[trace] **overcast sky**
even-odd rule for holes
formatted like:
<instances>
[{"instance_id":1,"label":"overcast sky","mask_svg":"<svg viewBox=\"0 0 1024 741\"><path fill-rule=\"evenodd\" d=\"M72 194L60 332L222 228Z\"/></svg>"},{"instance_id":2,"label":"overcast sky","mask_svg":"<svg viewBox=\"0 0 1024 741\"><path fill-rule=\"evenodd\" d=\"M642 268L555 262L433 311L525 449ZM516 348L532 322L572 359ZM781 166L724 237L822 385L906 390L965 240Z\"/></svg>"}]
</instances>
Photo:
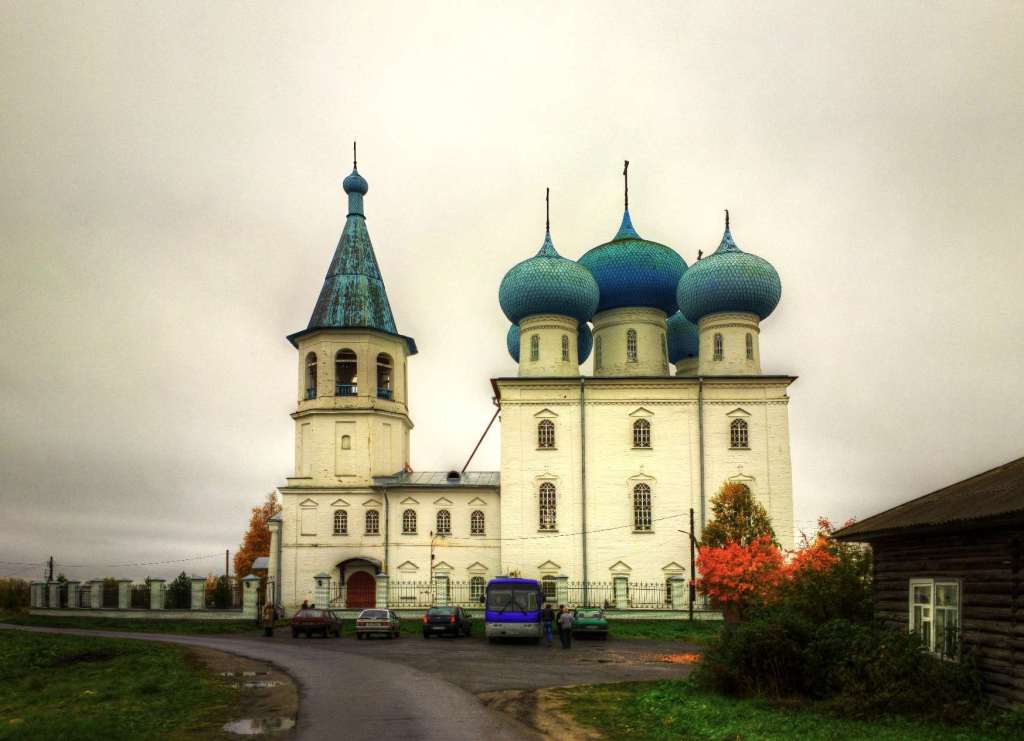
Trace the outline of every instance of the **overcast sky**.
<instances>
[{"instance_id":1,"label":"overcast sky","mask_svg":"<svg viewBox=\"0 0 1024 741\"><path fill-rule=\"evenodd\" d=\"M761 328L764 371L797 375L790 406L797 525L819 515L861 517L1024 454L1024 244L1024 5L1016 2L611 3L51 3L5 2L0 10L0 500L0 574L40 575L30 564L54 554L59 570L76 577L214 570L224 559L117 570L105 564L164 561L236 549L252 507L292 471L297 355L284 336L306 326L346 215L341 179L351 170L351 141L358 137L369 227L399 330L416 338L421 353L411 360L412 464L417 470L460 468L492 414L490 377L514 374L496 294L503 272L541 246L545 186L551 186L554 246L571 259L613 236L621 216L621 160L631 159L631 213L641 235L673 246L688 261L717 247L727 206L738 245L773 262L783 281L783 301ZM499 468L497 427L474 460L473 469Z\"/></svg>"}]
</instances>

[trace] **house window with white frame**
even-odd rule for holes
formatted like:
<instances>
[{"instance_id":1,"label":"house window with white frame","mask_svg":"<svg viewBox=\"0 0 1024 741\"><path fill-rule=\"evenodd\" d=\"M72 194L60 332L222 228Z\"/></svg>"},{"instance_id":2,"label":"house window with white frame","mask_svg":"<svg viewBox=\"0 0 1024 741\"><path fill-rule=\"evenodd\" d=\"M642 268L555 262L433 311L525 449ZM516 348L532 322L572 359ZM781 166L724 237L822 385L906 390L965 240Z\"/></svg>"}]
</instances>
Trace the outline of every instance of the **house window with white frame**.
<instances>
[{"instance_id":1,"label":"house window with white frame","mask_svg":"<svg viewBox=\"0 0 1024 741\"><path fill-rule=\"evenodd\" d=\"M538 448L543 449L551 449L555 448L555 429L552 420L542 420L538 425Z\"/></svg>"},{"instance_id":2,"label":"house window with white frame","mask_svg":"<svg viewBox=\"0 0 1024 741\"><path fill-rule=\"evenodd\" d=\"M541 577L541 585L544 601L555 601L557 598L557 586L556 577L549 575Z\"/></svg>"},{"instance_id":3,"label":"house window with white frame","mask_svg":"<svg viewBox=\"0 0 1024 741\"><path fill-rule=\"evenodd\" d=\"M734 449L749 449L749 433L747 421L740 419L734 419L730 425L730 447Z\"/></svg>"},{"instance_id":4,"label":"house window with white frame","mask_svg":"<svg viewBox=\"0 0 1024 741\"><path fill-rule=\"evenodd\" d=\"M633 489L634 532L647 532L652 530L652 514L651 489L649 485L645 483L637 483Z\"/></svg>"},{"instance_id":5,"label":"house window with white frame","mask_svg":"<svg viewBox=\"0 0 1024 741\"><path fill-rule=\"evenodd\" d=\"M645 419L639 419L633 422L633 448L651 448L651 426L649 421Z\"/></svg>"},{"instance_id":6,"label":"house window with white frame","mask_svg":"<svg viewBox=\"0 0 1024 741\"><path fill-rule=\"evenodd\" d=\"M347 527L348 521L347 512L344 510L336 510L334 514L334 530L333 528L334 535L347 535Z\"/></svg>"},{"instance_id":7,"label":"house window with white frame","mask_svg":"<svg viewBox=\"0 0 1024 741\"><path fill-rule=\"evenodd\" d=\"M484 513L480 510L475 510L471 513L470 520L470 535L485 535L485 518Z\"/></svg>"},{"instance_id":8,"label":"house window with white frame","mask_svg":"<svg viewBox=\"0 0 1024 741\"><path fill-rule=\"evenodd\" d=\"M552 531L556 530L557 519L556 518L556 490L554 484L547 482L543 482L539 488L539 530Z\"/></svg>"},{"instance_id":9,"label":"house window with white frame","mask_svg":"<svg viewBox=\"0 0 1024 741\"><path fill-rule=\"evenodd\" d=\"M909 610L909 630L919 636L928 651L945 658L957 658L959 654L961 615L961 585L958 580L930 578L910 579Z\"/></svg>"},{"instance_id":10,"label":"house window with white frame","mask_svg":"<svg viewBox=\"0 0 1024 741\"><path fill-rule=\"evenodd\" d=\"M637 333L635 329L628 329L626 335L626 358L627 362L637 362L638 358L637 341Z\"/></svg>"},{"instance_id":11,"label":"house window with white frame","mask_svg":"<svg viewBox=\"0 0 1024 741\"><path fill-rule=\"evenodd\" d=\"M567 335L563 335L561 338L561 353L563 362L567 362L570 360L569 345L569 340Z\"/></svg>"},{"instance_id":12,"label":"house window with white frame","mask_svg":"<svg viewBox=\"0 0 1024 741\"><path fill-rule=\"evenodd\" d=\"M407 509L403 511L402 520L402 534L416 534L417 530L417 515L415 510Z\"/></svg>"},{"instance_id":13,"label":"house window with white frame","mask_svg":"<svg viewBox=\"0 0 1024 741\"><path fill-rule=\"evenodd\" d=\"M451 517L450 512L446 509L440 509L436 515L436 535L451 535Z\"/></svg>"},{"instance_id":14,"label":"house window with white frame","mask_svg":"<svg viewBox=\"0 0 1024 741\"><path fill-rule=\"evenodd\" d=\"M365 514L365 535L378 535L380 519L378 510L370 509Z\"/></svg>"}]
</instances>

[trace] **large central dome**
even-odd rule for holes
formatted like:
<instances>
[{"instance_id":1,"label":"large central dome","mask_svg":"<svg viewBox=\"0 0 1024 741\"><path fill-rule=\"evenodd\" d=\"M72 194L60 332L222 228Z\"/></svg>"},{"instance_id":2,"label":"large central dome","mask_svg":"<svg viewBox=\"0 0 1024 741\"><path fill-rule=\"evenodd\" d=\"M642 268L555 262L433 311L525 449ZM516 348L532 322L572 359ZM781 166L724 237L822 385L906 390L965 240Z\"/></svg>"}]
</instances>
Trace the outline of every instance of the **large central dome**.
<instances>
[{"instance_id":1,"label":"large central dome","mask_svg":"<svg viewBox=\"0 0 1024 741\"><path fill-rule=\"evenodd\" d=\"M625 210L620 229L611 241L592 248L577 261L592 274L600 289L598 312L621 307L648 307L660 309L670 316L677 311L676 288L687 267L682 257L671 248L663 244L641 238L632 225L629 211Z\"/></svg>"}]
</instances>

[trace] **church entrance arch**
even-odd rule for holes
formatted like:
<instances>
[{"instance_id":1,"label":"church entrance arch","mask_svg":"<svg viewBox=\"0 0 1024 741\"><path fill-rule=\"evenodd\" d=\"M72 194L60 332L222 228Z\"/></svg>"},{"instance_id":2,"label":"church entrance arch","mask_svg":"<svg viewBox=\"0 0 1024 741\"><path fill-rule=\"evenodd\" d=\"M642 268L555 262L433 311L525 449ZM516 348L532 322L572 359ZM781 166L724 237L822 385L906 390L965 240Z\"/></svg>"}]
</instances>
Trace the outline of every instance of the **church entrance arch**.
<instances>
[{"instance_id":1,"label":"church entrance arch","mask_svg":"<svg viewBox=\"0 0 1024 741\"><path fill-rule=\"evenodd\" d=\"M366 571L355 571L348 578L346 585L346 607L359 609L376 607L376 579Z\"/></svg>"}]
</instances>

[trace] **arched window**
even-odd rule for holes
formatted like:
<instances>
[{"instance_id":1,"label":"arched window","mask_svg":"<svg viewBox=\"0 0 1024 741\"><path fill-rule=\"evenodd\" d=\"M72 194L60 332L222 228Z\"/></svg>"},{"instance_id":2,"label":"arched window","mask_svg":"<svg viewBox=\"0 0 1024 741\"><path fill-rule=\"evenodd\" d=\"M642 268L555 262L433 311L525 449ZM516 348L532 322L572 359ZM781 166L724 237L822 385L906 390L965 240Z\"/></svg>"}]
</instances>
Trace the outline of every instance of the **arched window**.
<instances>
[{"instance_id":1,"label":"arched window","mask_svg":"<svg viewBox=\"0 0 1024 741\"><path fill-rule=\"evenodd\" d=\"M403 512L402 519L402 530L403 534L415 534L417 529L417 515L415 511L411 509L408 509Z\"/></svg>"},{"instance_id":2,"label":"arched window","mask_svg":"<svg viewBox=\"0 0 1024 741\"><path fill-rule=\"evenodd\" d=\"M538 425L538 448L547 449L555 447L555 429L552 420L542 420Z\"/></svg>"},{"instance_id":3,"label":"arched window","mask_svg":"<svg viewBox=\"0 0 1024 741\"><path fill-rule=\"evenodd\" d=\"M544 601L555 601L557 598L557 582L555 577L547 574L540 579Z\"/></svg>"},{"instance_id":4,"label":"arched window","mask_svg":"<svg viewBox=\"0 0 1024 741\"><path fill-rule=\"evenodd\" d=\"M569 340L567 335L562 335L561 340L561 345L562 361L567 363L570 359L569 348Z\"/></svg>"},{"instance_id":5,"label":"arched window","mask_svg":"<svg viewBox=\"0 0 1024 741\"><path fill-rule=\"evenodd\" d=\"M651 448L651 431L650 422L645 419L638 419L633 424L633 448Z\"/></svg>"},{"instance_id":6,"label":"arched window","mask_svg":"<svg viewBox=\"0 0 1024 741\"><path fill-rule=\"evenodd\" d=\"M470 594L471 600L475 602L480 600L484 596L486 584L484 577L480 576L475 576L470 578Z\"/></svg>"},{"instance_id":7,"label":"arched window","mask_svg":"<svg viewBox=\"0 0 1024 741\"><path fill-rule=\"evenodd\" d=\"M637 362L637 333L635 329L628 329L626 336L626 358L627 362Z\"/></svg>"},{"instance_id":8,"label":"arched window","mask_svg":"<svg viewBox=\"0 0 1024 741\"><path fill-rule=\"evenodd\" d=\"M541 484L539 491L539 529L552 531L556 529L557 520L556 517L556 490L554 485L548 481Z\"/></svg>"},{"instance_id":9,"label":"arched window","mask_svg":"<svg viewBox=\"0 0 1024 741\"><path fill-rule=\"evenodd\" d=\"M533 334L530 338L530 361L535 362L539 360L539 335Z\"/></svg>"},{"instance_id":10,"label":"arched window","mask_svg":"<svg viewBox=\"0 0 1024 741\"><path fill-rule=\"evenodd\" d=\"M754 359L752 334L747 332L746 337L746 356L747 360L752 360Z\"/></svg>"},{"instance_id":11,"label":"arched window","mask_svg":"<svg viewBox=\"0 0 1024 741\"><path fill-rule=\"evenodd\" d=\"M351 435L343 435L341 439L341 448L344 450L351 450Z\"/></svg>"},{"instance_id":12,"label":"arched window","mask_svg":"<svg viewBox=\"0 0 1024 741\"><path fill-rule=\"evenodd\" d=\"M602 362L603 358L602 347L602 337L598 336L595 340L595 369L601 369L603 364Z\"/></svg>"},{"instance_id":13,"label":"arched window","mask_svg":"<svg viewBox=\"0 0 1024 741\"><path fill-rule=\"evenodd\" d=\"M471 535L485 535L485 517L483 512L479 510L475 510L471 513L470 522L470 531Z\"/></svg>"},{"instance_id":14,"label":"arched window","mask_svg":"<svg viewBox=\"0 0 1024 741\"><path fill-rule=\"evenodd\" d=\"M716 333L713 338L713 360L720 361L723 359L723 338L720 333Z\"/></svg>"},{"instance_id":15,"label":"arched window","mask_svg":"<svg viewBox=\"0 0 1024 741\"><path fill-rule=\"evenodd\" d=\"M393 398L392 386L393 374L393 366L391 357L385 353L380 353L377 357L377 397L381 399L385 399L389 400Z\"/></svg>"},{"instance_id":16,"label":"arched window","mask_svg":"<svg viewBox=\"0 0 1024 741\"><path fill-rule=\"evenodd\" d=\"M306 383L305 396L306 400L311 400L317 398L317 357L315 353L311 352L307 354L305 364L305 379Z\"/></svg>"},{"instance_id":17,"label":"arched window","mask_svg":"<svg viewBox=\"0 0 1024 741\"><path fill-rule=\"evenodd\" d=\"M746 421L741 419L736 419L731 422L730 427L730 436L731 448L738 449L744 449L749 447L748 425Z\"/></svg>"},{"instance_id":18,"label":"arched window","mask_svg":"<svg viewBox=\"0 0 1024 741\"><path fill-rule=\"evenodd\" d=\"M652 530L652 517L651 494L650 486L645 483L639 483L634 486L633 495L634 531L643 532Z\"/></svg>"},{"instance_id":19,"label":"arched window","mask_svg":"<svg viewBox=\"0 0 1024 741\"><path fill-rule=\"evenodd\" d=\"M441 535L451 535L451 516L449 511L445 509L437 511L436 518L436 534Z\"/></svg>"},{"instance_id":20,"label":"arched window","mask_svg":"<svg viewBox=\"0 0 1024 741\"><path fill-rule=\"evenodd\" d=\"M357 357L354 351L348 348L339 350L336 354L335 366L336 396L357 396Z\"/></svg>"},{"instance_id":21,"label":"arched window","mask_svg":"<svg viewBox=\"0 0 1024 741\"><path fill-rule=\"evenodd\" d=\"M372 509L365 512L365 535L375 535L379 534L379 511Z\"/></svg>"},{"instance_id":22,"label":"arched window","mask_svg":"<svg viewBox=\"0 0 1024 741\"><path fill-rule=\"evenodd\" d=\"M347 512L343 510L336 510L334 514L334 535L347 535L347 527L348 523Z\"/></svg>"}]
</instances>

